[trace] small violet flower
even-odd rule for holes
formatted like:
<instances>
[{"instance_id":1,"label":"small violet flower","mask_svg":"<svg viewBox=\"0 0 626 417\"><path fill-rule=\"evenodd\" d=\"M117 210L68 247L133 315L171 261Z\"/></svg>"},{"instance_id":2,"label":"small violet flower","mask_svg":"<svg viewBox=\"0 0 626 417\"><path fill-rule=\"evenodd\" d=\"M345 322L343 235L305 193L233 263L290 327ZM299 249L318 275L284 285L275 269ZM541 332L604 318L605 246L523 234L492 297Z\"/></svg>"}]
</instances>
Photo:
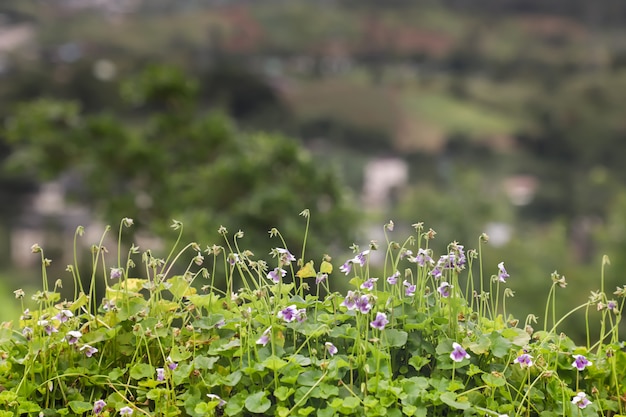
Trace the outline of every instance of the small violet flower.
<instances>
[{"instance_id":1,"label":"small violet flower","mask_svg":"<svg viewBox=\"0 0 626 417\"><path fill-rule=\"evenodd\" d=\"M416 289L416 285L412 284L407 280L405 280L404 279L403 284L405 287L405 294L407 297L411 297L414 296Z\"/></svg>"},{"instance_id":2,"label":"small violet flower","mask_svg":"<svg viewBox=\"0 0 626 417\"><path fill-rule=\"evenodd\" d=\"M94 402L93 413L94 415L98 415L102 413L102 412L106 406L106 402L103 400L101 399Z\"/></svg>"},{"instance_id":3,"label":"small violet flower","mask_svg":"<svg viewBox=\"0 0 626 417\"><path fill-rule=\"evenodd\" d=\"M348 260L338 269L346 275L350 274L352 267L352 260Z\"/></svg>"},{"instance_id":4,"label":"small violet flower","mask_svg":"<svg viewBox=\"0 0 626 417\"><path fill-rule=\"evenodd\" d=\"M338 349L330 342L326 342L325 345L326 348L328 352L331 357L338 353Z\"/></svg>"},{"instance_id":5,"label":"small violet flower","mask_svg":"<svg viewBox=\"0 0 626 417\"><path fill-rule=\"evenodd\" d=\"M580 409L584 409L585 408L592 403L587 397L585 393L583 392L578 392L573 398L571 402L575 405L579 407Z\"/></svg>"},{"instance_id":6,"label":"small violet flower","mask_svg":"<svg viewBox=\"0 0 626 417\"><path fill-rule=\"evenodd\" d=\"M391 285L395 285L398 281L399 275L400 277L400 272L398 271L397 270L394 274L388 277L387 278L387 282Z\"/></svg>"},{"instance_id":7,"label":"small violet flower","mask_svg":"<svg viewBox=\"0 0 626 417\"><path fill-rule=\"evenodd\" d=\"M361 313L366 314L371 310L373 306L371 302L371 297L368 295L363 295L357 299L356 302L356 306Z\"/></svg>"},{"instance_id":8,"label":"small violet flower","mask_svg":"<svg viewBox=\"0 0 626 417\"><path fill-rule=\"evenodd\" d=\"M613 300L611 300L607 302L607 309L612 312L617 314L617 302Z\"/></svg>"},{"instance_id":9,"label":"small violet flower","mask_svg":"<svg viewBox=\"0 0 626 417\"><path fill-rule=\"evenodd\" d=\"M63 323L67 322L70 318L74 316L72 312L69 310L63 309L54 317L62 323Z\"/></svg>"},{"instance_id":10,"label":"small violet flower","mask_svg":"<svg viewBox=\"0 0 626 417\"><path fill-rule=\"evenodd\" d=\"M118 279L122 277L123 273L123 269L121 268L111 268L110 275L110 279Z\"/></svg>"},{"instance_id":11,"label":"small violet flower","mask_svg":"<svg viewBox=\"0 0 626 417\"><path fill-rule=\"evenodd\" d=\"M575 355L573 356L575 360L572 364L572 366L577 368L578 371L582 371L588 366L592 365L592 362L588 360L585 356L581 355Z\"/></svg>"},{"instance_id":12,"label":"small violet flower","mask_svg":"<svg viewBox=\"0 0 626 417\"><path fill-rule=\"evenodd\" d=\"M157 381L164 381L165 379L165 369L163 368L157 368L156 371L156 375Z\"/></svg>"},{"instance_id":13,"label":"small violet flower","mask_svg":"<svg viewBox=\"0 0 626 417\"><path fill-rule=\"evenodd\" d=\"M172 360L170 356L169 355L166 359L167 365L169 369L173 371L174 370L177 368L178 364Z\"/></svg>"},{"instance_id":14,"label":"small violet flower","mask_svg":"<svg viewBox=\"0 0 626 417\"><path fill-rule=\"evenodd\" d=\"M533 360L532 362L533 357L529 354L525 353L523 353L514 360L514 364L515 363L519 364L521 368L529 367L533 365Z\"/></svg>"},{"instance_id":15,"label":"small violet flower","mask_svg":"<svg viewBox=\"0 0 626 417\"><path fill-rule=\"evenodd\" d=\"M423 267L427 264L431 265L434 264L434 261L427 250L422 248L421 247L418 251L417 255L414 257L409 258L409 261L412 262L416 263L420 266Z\"/></svg>"},{"instance_id":16,"label":"small violet flower","mask_svg":"<svg viewBox=\"0 0 626 417\"><path fill-rule=\"evenodd\" d=\"M378 312L374 321L370 322L370 327L378 329L382 331L389 322L385 313L379 312Z\"/></svg>"},{"instance_id":17,"label":"small violet flower","mask_svg":"<svg viewBox=\"0 0 626 417\"><path fill-rule=\"evenodd\" d=\"M437 290L441 296L441 297L448 298L450 295L450 288L452 288L452 287L449 283L444 281L441 284L437 289Z\"/></svg>"},{"instance_id":18,"label":"small violet flower","mask_svg":"<svg viewBox=\"0 0 626 417\"><path fill-rule=\"evenodd\" d=\"M453 361L457 362L461 362L463 359L470 358L470 356L461 345L455 342L452 345L453 349L450 355L450 357Z\"/></svg>"},{"instance_id":19,"label":"small violet flower","mask_svg":"<svg viewBox=\"0 0 626 417\"><path fill-rule=\"evenodd\" d=\"M281 268L278 268L278 267L271 271L267 274L267 278L272 280L273 282L277 284L280 282L281 278L285 276L287 273L287 271Z\"/></svg>"},{"instance_id":20,"label":"small violet flower","mask_svg":"<svg viewBox=\"0 0 626 417\"><path fill-rule=\"evenodd\" d=\"M266 329L256 342L256 344L260 344L264 346L266 346L268 342L269 344L270 336L271 326Z\"/></svg>"},{"instance_id":21,"label":"small violet flower","mask_svg":"<svg viewBox=\"0 0 626 417\"><path fill-rule=\"evenodd\" d=\"M220 408L226 405L226 401L217 395L209 393L207 396L211 401L219 401L218 406Z\"/></svg>"},{"instance_id":22,"label":"small violet flower","mask_svg":"<svg viewBox=\"0 0 626 417\"><path fill-rule=\"evenodd\" d=\"M498 275L498 280L501 282L506 282L506 279L509 278L509 275L504 266L504 262L500 262L498 265L499 272Z\"/></svg>"},{"instance_id":23,"label":"small violet flower","mask_svg":"<svg viewBox=\"0 0 626 417\"><path fill-rule=\"evenodd\" d=\"M277 313L277 317L282 319L286 322L291 322L295 320L297 318L298 312L296 305L291 305L280 311Z\"/></svg>"},{"instance_id":24,"label":"small violet flower","mask_svg":"<svg viewBox=\"0 0 626 417\"><path fill-rule=\"evenodd\" d=\"M328 277L328 274L326 273L321 273L321 272L316 275L316 279L315 281L316 285L318 285L326 281Z\"/></svg>"},{"instance_id":25,"label":"small violet flower","mask_svg":"<svg viewBox=\"0 0 626 417\"><path fill-rule=\"evenodd\" d=\"M294 255L290 253L287 249L283 248L275 248L275 251L279 254L279 258L282 263L285 264L289 264L293 261L297 261Z\"/></svg>"},{"instance_id":26,"label":"small violet flower","mask_svg":"<svg viewBox=\"0 0 626 417\"><path fill-rule=\"evenodd\" d=\"M355 263L359 263L359 264L362 268L365 264L367 260L366 255L368 255L370 251L369 250L365 250L356 255L353 259L354 264Z\"/></svg>"},{"instance_id":27,"label":"small violet flower","mask_svg":"<svg viewBox=\"0 0 626 417\"><path fill-rule=\"evenodd\" d=\"M348 292L344 300L340 305L345 307L349 310L352 310L356 308L357 295L356 293L352 291L348 291Z\"/></svg>"},{"instance_id":28,"label":"small violet flower","mask_svg":"<svg viewBox=\"0 0 626 417\"><path fill-rule=\"evenodd\" d=\"M374 289L375 285L376 281L377 283L378 278L370 278L361 284L360 288L363 289L370 291Z\"/></svg>"},{"instance_id":29,"label":"small violet flower","mask_svg":"<svg viewBox=\"0 0 626 417\"><path fill-rule=\"evenodd\" d=\"M66 338L69 344L71 345L75 344L82 335L83 334L79 331L70 331L66 333Z\"/></svg>"},{"instance_id":30,"label":"small violet flower","mask_svg":"<svg viewBox=\"0 0 626 417\"><path fill-rule=\"evenodd\" d=\"M85 356L90 357L91 357L96 353L98 352L98 349L89 345L90 344L84 344L80 349L80 351L84 351L85 352Z\"/></svg>"},{"instance_id":31,"label":"small violet flower","mask_svg":"<svg viewBox=\"0 0 626 417\"><path fill-rule=\"evenodd\" d=\"M123 407L119 410L120 415L125 416L129 416L133 414L133 410L131 407L127 406Z\"/></svg>"}]
</instances>

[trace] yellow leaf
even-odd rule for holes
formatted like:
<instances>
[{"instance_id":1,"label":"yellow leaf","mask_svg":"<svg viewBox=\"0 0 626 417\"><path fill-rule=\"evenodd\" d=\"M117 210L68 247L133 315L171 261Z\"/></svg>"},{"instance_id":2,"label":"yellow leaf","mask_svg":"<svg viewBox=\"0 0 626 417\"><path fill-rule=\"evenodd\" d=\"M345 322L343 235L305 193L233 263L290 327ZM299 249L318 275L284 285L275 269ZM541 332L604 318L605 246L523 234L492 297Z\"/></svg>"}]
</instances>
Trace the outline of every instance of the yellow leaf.
<instances>
[{"instance_id":1,"label":"yellow leaf","mask_svg":"<svg viewBox=\"0 0 626 417\"><path fill-rule=\"evenodd\" d=\"M314 268L314 261L310 261L303 266L296 274L297 277L302 278L316 277L317 274Z\"/></svg>"},{"instance_id":2,"label":"yellow leaf","mask_svg":"<svg viewBox=\"0 0 626 417\"><path fill-rule=\"evenodd\" d=\"M330 274L332 273L333 267L331 263L326 261L322 261L320 268L320 271L321 273Z\"/></svg>"}]
</instances>

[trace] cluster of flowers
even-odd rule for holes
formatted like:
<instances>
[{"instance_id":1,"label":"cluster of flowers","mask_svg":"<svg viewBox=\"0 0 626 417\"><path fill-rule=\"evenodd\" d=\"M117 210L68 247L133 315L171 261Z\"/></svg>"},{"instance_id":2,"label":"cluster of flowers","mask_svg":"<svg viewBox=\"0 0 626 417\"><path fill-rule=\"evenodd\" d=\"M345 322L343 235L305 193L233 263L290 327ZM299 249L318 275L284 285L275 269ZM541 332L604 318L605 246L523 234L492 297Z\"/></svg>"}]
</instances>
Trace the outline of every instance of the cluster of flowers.
<instances>
[{"instance_id":1,"label":"cluster of flowers","mask_svg":"<svg viewBox=\"0 0 626 417\"><path fill-rule=\"evenodd\" d=\"M36 328L43 330L48 337L60 331L65 331L65 339L68 344L76 347L88 357L91 357L98 352L98 349L86 343L79 343L80 338L84 335L78 330L68 330L68 322L75 316L70 310L64 309L60 309L59 313L52 317L44 315L39 318L36 323ZM34 332L33 327L25 326L22 330L22 335L28 340L32 339ZM29 309L25 309L20 319L25 321L33 319Z\"/></svg>"}]
</instances>

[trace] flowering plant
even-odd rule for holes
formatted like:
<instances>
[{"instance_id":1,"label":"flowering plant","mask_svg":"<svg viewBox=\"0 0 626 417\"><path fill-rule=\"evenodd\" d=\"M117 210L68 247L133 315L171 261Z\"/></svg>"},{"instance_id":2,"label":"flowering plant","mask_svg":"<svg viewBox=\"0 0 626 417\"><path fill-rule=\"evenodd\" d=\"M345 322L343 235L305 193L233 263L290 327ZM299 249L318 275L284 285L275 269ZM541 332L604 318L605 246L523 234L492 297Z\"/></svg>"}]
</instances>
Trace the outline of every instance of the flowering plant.
<instances>
[{"instance_id":1,"label":"flowering plant","mask_svg":"<svg viewBox=\"0 0 626 417\"><path fill-rule=\"evenodd\" d=\"M516 276L507 272L503 263L493 267L482 264L483 235L474 251L454 242L438 260L428 246L435 233L416 223L416 233L400 244L389 239L393 223L384 226L387 246L381 271L386 280L371 275L370 255L379 248L373 241L365 251L353 245L354 255L335 271L329 255L320 256L319 272L303 250L296 259L275 228L269 234L281 242L264 261L239 248L242 231L230 239L225 228L219 228L225 246L212 245L204 251L194 242L162 259L133 245L123 259L121 251L121 232L133 222L126 218L120 223L117 257L111 262L101 241L93 247L89 286L84 288L77 262L67 268L75 286L72 300L61 300L59 281L50 290L45 267L51 263L37 244L32 248L42 259L43 289L31 296L36 306L25 310L18 324L5 323L0 330L0 417L19 415L168 416L411 416L621 416L625 410L626 358L618 332L626 286L614 292L619 301L609 300L603 287L574 311L601 306L601 339L580 347L557 329L570 313L559 319L549 313L559 287L564 287L565 279L554 272L542 330L534 330L538 320L531 314L522 325L506 313L504 299L513 292L500 288ZM346 294L330 290L330 280L347 280L351 288ZM489 280L473 275L474 269L495 271ZM216 275L224 274L225 290L216 286ZM15 290L16 297L25 302L25 291ZM141 257L142 268L136 267L135 258ZM172 225L182 234L182 223ZM105 298L95 298L100 287Z\"/></svg>"}]
</instances>

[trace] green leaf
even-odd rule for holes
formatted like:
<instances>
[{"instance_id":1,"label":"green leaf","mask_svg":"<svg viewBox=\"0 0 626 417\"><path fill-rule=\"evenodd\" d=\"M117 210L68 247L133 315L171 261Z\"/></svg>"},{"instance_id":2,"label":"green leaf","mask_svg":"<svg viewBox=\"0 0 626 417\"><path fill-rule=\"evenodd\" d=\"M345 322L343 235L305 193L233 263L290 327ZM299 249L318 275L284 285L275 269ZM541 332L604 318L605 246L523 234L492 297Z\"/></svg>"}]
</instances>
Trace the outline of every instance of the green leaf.
<instances>
[{"instance_id":1,"label":"green leaf","mask_svg":"<svg viewBox=\"0 0 626 417\"><path fill-rule=\"evenodd\" d=\"M336 415L336 410L335 408L331 406L332 407L328 407L321 409L318 410L317 417L332 417Z\"/></svg>"},{"instance_id":2,"label":"green leaf","mask_svg":"<svg viewBox=\"0 0 626 417\"><path fill-rule=\"evenodd\" d=\"M502 374L488 373L489 374L486 373L481 375L481 377L486 384L492 387L500 387L506 385L506 380Z\"/></svg>"},{"instance_id":3,"label":"green leaf","mask_svg":"<svg viewBox=\"0 0 626 417\"><path fill-rule=\"evenodd\" d=\"M40 412L41 408L37 403L29 401L20 401L20 403L18 409L18 414L27 413L35 413Z\"/></svg>"},{"instance_id":4,"label":"green leaf","mask_svg":"<svg viewBox=\"0 0 626 417\"><path fill-rule=\"evenodd\" d=\"M14 415L14 413L10 411L0 411L0 417L13 417Z\"/></svg>"},{"instance_id":5,"label":"green leaf","mask_svg":"<svg viewBox=\"0 0 626 417\"><path fill-rule=\"evenodd\" d=\"M150 378L154 377L155 373L155 368L149 364L140 363L133 366L130 370L130 375L132 379L139 380L145 378Z\"/></svg>"},{"instance_id":6,"label":"green leaf","mask_svg":"<svg viewBox=\"0 0 626 417\"><path fill-rule=\"evenodd\" d=\"M267 391L260 391L248 396L245 400L245 408L249 411L253 413L263 413L269 409L271 405L271 401L267 397Z\"/></svg>"},{"instance_id":7,"label":"green leaf","mask_svg":"<svg viewBox=\"0 0 626 417\"><path fill-rule=\"evenodd\" d=\"M276 356L272 355L263 361L262 364L265 367L271 370L275 371L280 369L287 365L288 362L285 361Z\"/></svg>"},{"instance_id":8,"label":"green leaf","mask_svg":"<svg viewBox=\"0 0 626 417\"><path fill-rule=\"evenodd\" d=\"M74 413L81 414L89 411L92 410L93 406L92 404L87 402L81 401L70 401L68 404L71 409Z\"/></svg>"},{"instance_id":9,"label":"green leaf","mask_svg":"<svg viewBox=\"0 0 626 417\"><path fill-rule=\"evenodd\" d=\"M182 276L178 275L170 278L166 281L170 284L169 290L176 298L180 299L184 297L196 294L196 289Z\"/></svg>"},{"instance_id":10,"label":"green leaf","mask_svg":"<svg viewBox=\"0 0 626 417\"><path fill-rule=\"evenodd\" d=\"M457 395L453 392L447 392L441 393L440 399L446 404L451 407L456 409L465 410L470 407L470 402L465 402L457 401Z\"/></svg>"},{"instance_id":11,"label":"green leaf","mask_svg":"<svg viewBox=\"0 0 626 417\"><path fill-rule=\"evenodd\" d=\"M315 408L311 406L307 406L309 407L303 408L298 410L297 414L303 416L307 416L310 414L314 411L315 411Z\"/></svg>"},{"instance_id":12,"label":"green leaf","mask_svg":"<svg viewBox=\"0 0 626 417\"><path fill-rule=\"evenodd\" d=\"M408 361L409 365L413 366L415 369L419 371L423 366L427 365L430 361L430 360L424 357L418 356L413 356Z\"/></svg>"},{"instance_id":13,"label":"green leaf","mask_svg":"<svg viewBox=\"0 0 626 417\"><path fill-rule=\"evenodd\" d=\"M296 391L292 388L289 388L285 386L281 386L279 387L274 392L274 396L280 401L285 401Z\"/></svg>"},{"instance_id":14,"label":"green leaf","mask_svg":"<svg viewBox=\"0 0 626 417\"><path fill-rule=\"evenodd\" d=\"M354 410L356 408L360 405L360 400L355 397L352 396L344 398L341 404L342 407L350 410Z\"/></svg>"},{"instance_id":15,"label":"green leaf","mask_svg":"<svg viewBox=\"0 0 626 417\"><path fill-rule=\"evenodd\" d=\"M320 272L323 273L327 274L331 274L333 270L333 267L331 263L323 260L320 266Z\"/></svg>"},{"instance_id":16,"label":"green leaf","mask_svg":"<svg viewBox=\"0 0 626 417\"><path fill-rule=\"evenodd\" d=\"M408 337L408 333L406 332L395 329L385 329L383 332L383 342L389 347L401 347L405 345L407 341Z\"/></svg>"},{"instance_id":17,"label":"green leaf","mask_svg":"<svg viewBox=\"0 0 626 417\"><path fill-rule=\"evenodd\" d=\"M178 362L183 361L187 359L192 356L192 353L183 348L182 349L178 346L174 346L171 350L169 355L172 361L174 362Z\"/></svg>"},{"instance_id":18,"label":"green leaf","mask_svg":"<svg viewBox=\"0 0 626 417\"><path fill-rule=\"evenodd\" d=\"M194 360L193 362L195 369L209 370L213 368L215 364L219 359L218 357L208 356L197 356Z\"/></svg>"},{"instance_id":19,"label":"green leaf","mask_svg":"<svg viewBox=\"0 0 626 417\"><path fill-rule=\"evenodd\" d=\"M491 351L494 356L498 358L502 358L508 355L509 350L512 344L509 340L501 336L498 332L495 331L490 334L489 338L491 341Z\"/></svg>"},{"instance_id":20,"label":"green leaf","mask_svg":"<svg viewBox=\"0 0 626 417\"><path fill-rule=\"evenodd\" d=\"M522 347L528 345L530 339L530 335L525 330L517 328L507 328L501 331L501 335L511 341L515 346Z\"/></svg>"}]
</instances>

